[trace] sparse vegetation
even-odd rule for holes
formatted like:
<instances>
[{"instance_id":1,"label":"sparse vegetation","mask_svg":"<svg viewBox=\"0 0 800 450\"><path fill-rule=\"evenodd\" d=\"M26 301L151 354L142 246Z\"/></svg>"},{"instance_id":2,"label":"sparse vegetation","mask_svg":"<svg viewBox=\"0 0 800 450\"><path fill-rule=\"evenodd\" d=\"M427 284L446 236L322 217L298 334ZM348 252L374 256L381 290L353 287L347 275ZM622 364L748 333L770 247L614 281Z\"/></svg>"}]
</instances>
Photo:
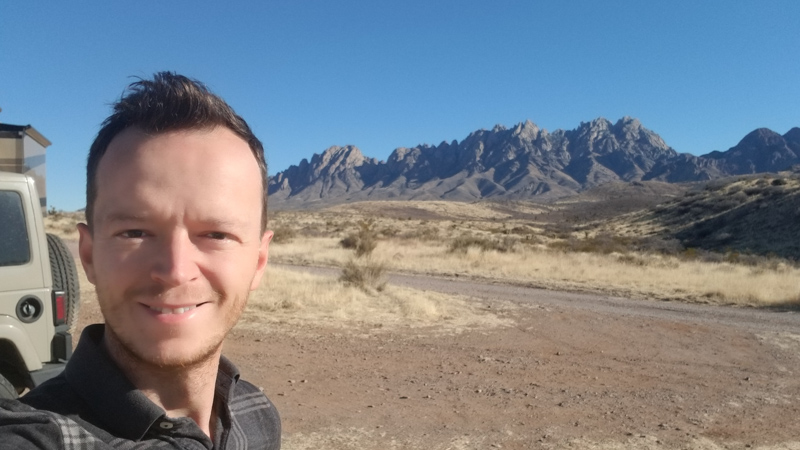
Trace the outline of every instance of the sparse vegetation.
<instances>
[{"instance_id":1,"label":"sparse vegetation","mask_svg":"<svg viewBox=\"0 0 800 450\"><path fill-rule=\"evenodd\" d=\"M482 237L466 234L453 239L450 243L448 249L449 253L467 253L470 248L475 248L484 251L496 251L504 253L514 252L519 246L519 239L511 236L505 236L501 238L487 237Z\"/></svg>"},{"instance_id":2,"label":"sparse vegetation","mask_svg":"<svg viewBox=\"0 0 800 450\"><path fill-rule=\"evenodd\" d=\"M386 286L385 275L386 271L386 267L382 262L378 261L371 257L349 258L344 264L339 280L345 284L363 289L369 291L373 289L379 292L384 290Z\"/></svg>"},{"instance_id":3,"label":"sparse vegetation","mask_svg":"<svg viewBox=\"0 0 800 450\"><path fill-rule=\"evenodd\" d=\"M273 228L273 237L272 242L278 244L282 244L289 243L298 235L295 229L287 225L282 224L278 226Z\"/></svg>"},{"instance_id":4,"label":"sparse vegetation","mask_svg":"<svg viewBox=\"0 0 800 450\"><path fill-rule=\"evenodd\" d=\"M799 277L800 242L796 238L800 209L800 175L741 177L676 191L672 200L617 216L602 211L609 205L595 198L543 205L527 203L368 202L337 206L323 211L282 211L273 215L272 225L277 245L271 247L271 262L338 267L341 271L340 283L359 289L374 297L386 288L385 275L388 270L447 276L471 277L552 288L614 293L635 297L753 305L800 304L800 291L796 281ZM48 217L48 231L68 233L82 214L64 213ZM585 216L588 204L595 220L578 220ZM615 191L614 202L626 196ZM634 200L634 204L649 204L644 200Z\"/></svg>"},{"instance_id":5,"label":"sparse vegetation","mask_svg":"<svg viewBox=\"0 0 800 450\"><path fill-rule=\"evenodd\" d=\"M383 291L386 285L385 276L387 265L371 256L377 245L377 238L375 228L375 220L371 218L359 222L357 231L349 234L339 242L342 248L354 250L354 256L347 260L343 266L339 280L346 285L354 286L366 291Z\"/></svg>"},{"instance_id":6,"label":"sparse vegetation","mask_svg":"<svg viewBox=\"0 0 800 450\"><path fill-rule=\"evenodd\" d=\"M755 305L800 303L795 279L800 273L795 258L787 258L795 239L772 239L772 245L782 246L784 251L764 251L760 254L738 244L742 236L769 241L766 236L740 226L753 215L763 218L778 216L763 212L764 205L775 206L776 202L797 195L800 185L796 175L780 175L783 184L774 185L773 178L740 177L726 181L718 180L696 188L665 203L623 215L593 221L559 220L577 216L565 211L570 208L581 211L585 204L578 201L533 209L525 204L504 204L495 220L485 218L489 210L498 211L499 206L492 204L457 204L458 214L448 218L430 217L430 202L380 202L338 206L329 210L313 212L291 212L306 220L329 221L331 228L341 228L340 237L321 237L292 249L283 247L273 253L273 260L302 264L317 264L345 267L349 254L337 243L350 235L355 240L360 231L359 218L372 217L376 231L396 227L397 233L380 233L381 242L372 255L385 264L386 270L485 278L545 287L605 292L638 297ZM765 200L764 189L780 189ZM775 230L782 222L771 220L771 231ZM592 208L602 209L604 204L592 202ZM397 215L377 213L394 209ZM415 207L424 208L418 217L414 212ZM758 213L750 213L751 206L759 208ZM470 219L469 208L476 210ZM794 223L783 218L786 225Z\"/></svg>"},{"instance_id":7,"label":"sparse vegetation","mask_svg":"<svg viewBox=\"0 0 800 450\"><path fill-rule=\"evenodd\" d=\"M356 257L369 257L372 253L377 245L377 237L375 229L375 223L374 219L361 220L358 224L358 231L349 234L340 241L340 245L344 248L354 250Z\"/></svg>"}]
</instances>

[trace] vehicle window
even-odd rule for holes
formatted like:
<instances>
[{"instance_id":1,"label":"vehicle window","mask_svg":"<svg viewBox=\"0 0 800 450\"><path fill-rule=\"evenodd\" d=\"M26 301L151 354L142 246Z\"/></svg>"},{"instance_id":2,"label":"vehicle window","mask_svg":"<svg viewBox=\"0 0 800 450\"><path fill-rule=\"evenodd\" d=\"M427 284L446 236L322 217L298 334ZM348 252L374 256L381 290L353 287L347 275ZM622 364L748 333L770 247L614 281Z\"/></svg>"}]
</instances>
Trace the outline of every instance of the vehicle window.
<instances>
[{"instance_id":1,"label":"vehicle window","mask_svg":"<svg viewBox=\"0 0 800 450\"><path fill-rule=\"evenodd\" d=\"M16 191L0 191L0 266L20 265L27 263L30 259L30 246L22 204L21 196Z\"/></svg>"}]
</instances>

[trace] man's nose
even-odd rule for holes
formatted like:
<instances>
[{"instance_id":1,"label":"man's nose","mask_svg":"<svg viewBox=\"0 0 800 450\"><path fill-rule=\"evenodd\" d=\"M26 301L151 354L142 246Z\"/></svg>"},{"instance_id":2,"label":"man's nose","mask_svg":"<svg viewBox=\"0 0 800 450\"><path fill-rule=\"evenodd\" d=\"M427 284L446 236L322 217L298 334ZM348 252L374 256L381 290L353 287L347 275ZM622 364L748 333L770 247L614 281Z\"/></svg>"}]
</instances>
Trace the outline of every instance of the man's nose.
<instances>
[{"instance_id":1,"label":"man's nose","mask_svg":"<svg viewBox=\"0 0 800 450\"><path fill-rule=\"evenodd\" d=\"M197 250L194 244L189 237L184 233L176 232L159 240L158 256L152 268L152 279L167 286L178 286L196 278L199 272L196 259L196 255Z\"/></svg>"}]
</instances>

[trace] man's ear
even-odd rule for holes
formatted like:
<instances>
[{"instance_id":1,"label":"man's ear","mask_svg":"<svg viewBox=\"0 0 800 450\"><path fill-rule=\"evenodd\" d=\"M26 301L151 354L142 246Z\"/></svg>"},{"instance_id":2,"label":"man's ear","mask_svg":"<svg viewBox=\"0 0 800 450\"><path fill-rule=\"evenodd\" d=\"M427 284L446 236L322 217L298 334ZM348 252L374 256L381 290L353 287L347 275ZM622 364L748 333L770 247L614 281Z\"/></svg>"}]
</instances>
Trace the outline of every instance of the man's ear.
<instances>
[{"instance_id":1,"label":"man's ear","mask_svg":"<svg viewBox=\"0 0 800 450\"><path fill-rule=\"evenodd\" d=\"M93 262L93 241L92 234L87 224L83 223L78 223L77 227L79 234L79 245L78 249L81 262L88 280L93 284L96 284L95 279L95 274Z\"/></svg>"},{"instance_id":2,"label":"man's ear","mask_svg":"<svg viewBox=\"0 0 800 450\"><path fill-rule=\"evenodd\" d=\"M258 260L255 273L251 285L250 289L253 290L257 289L259 285L267 266L268 260L268 251L270 242L273 236L273 231L267 230L262 236L260 243L258 255Z\"/></svg>"}]
</instances>

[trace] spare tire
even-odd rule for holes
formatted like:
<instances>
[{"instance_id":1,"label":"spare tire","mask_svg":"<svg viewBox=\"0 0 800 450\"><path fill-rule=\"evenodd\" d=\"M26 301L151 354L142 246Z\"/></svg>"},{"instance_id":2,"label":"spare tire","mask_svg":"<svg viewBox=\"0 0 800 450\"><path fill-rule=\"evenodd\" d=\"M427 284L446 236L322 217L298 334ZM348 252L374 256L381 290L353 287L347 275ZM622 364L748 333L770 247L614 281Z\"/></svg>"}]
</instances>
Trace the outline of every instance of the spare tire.
<instances>
[{"instance_id":1,"label":"spare tire","mask_svg":"<svg viewBox=\"0 0 800 450\"><path fill-rule=\"evenodd\" d=\"M80 291L78 275L74 259L69 250L64 243L58 236L48 233L47 238L53 285L53 290L64 291L67 297L66 314L67 312L67 324L70 329L77 319L80 305Z\"/></svg>"}]
</instances>

